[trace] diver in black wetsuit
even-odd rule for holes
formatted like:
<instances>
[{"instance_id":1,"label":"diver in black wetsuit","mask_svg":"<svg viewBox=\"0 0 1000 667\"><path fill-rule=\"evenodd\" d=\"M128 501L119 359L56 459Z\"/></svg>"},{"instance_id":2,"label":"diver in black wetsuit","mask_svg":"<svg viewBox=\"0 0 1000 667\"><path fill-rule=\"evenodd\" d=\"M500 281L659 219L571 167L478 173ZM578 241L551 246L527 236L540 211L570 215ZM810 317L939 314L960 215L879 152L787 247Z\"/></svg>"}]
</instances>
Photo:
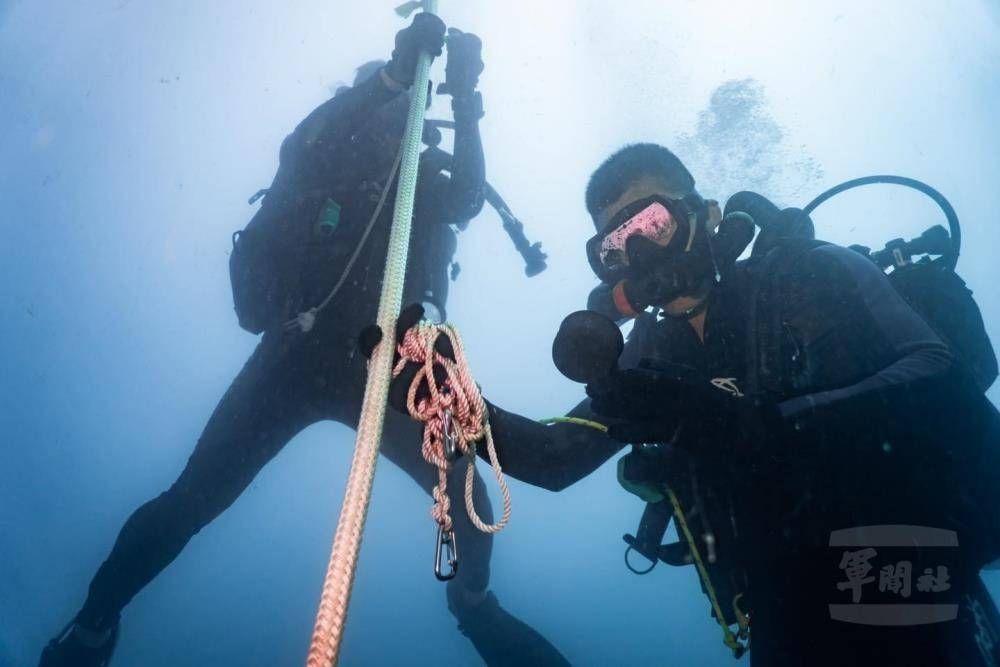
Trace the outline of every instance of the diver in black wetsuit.
<instances>
[{"instance_id":1,"label":"diver in black wetsuit","mask_svg":"<svg viewBox=\"0 0 1000 667\"><path fill-rule=\"evenodd\" d=\"M440 56L446 29L438 17L424 13L398 34L391 62L361 68L356 83L313 111L282 144L279 170L258 214L236 241L232 265L237 312L244 328L264 332L263 340L216 408L182 474L167 491L138 509L126 522L110 554L93 579L84 607L42 654L43 667L106 665L118 634L119 615L132 598L179 554L190 539L235 501L256 475L297 433L315 422L328 419L356 427L366 378L366 360L355 350L358 331L376 316L395 193L394 158L398 154L417 57L421 50ZM478 125L483 114L481 96L474 90L482 67L479 38L453 30L449 33L447 75L455 122L455 148L449 174L420 170L405 297L431 305L443 314L447 295L448 269L457 245L452 226L475 218L483 205L484 163ZM455 513L455 529L468 559L447 588L448 607L487 664L566 665L565 659L543 637L502 609L488 587L492 536L476 531L463 513ZM437 472L420 457L420 428L400 415L388 415L381 452L429 492L437 482ZM478 484L476 504L492 522L483 484ZM254 280L263 284L261 300L252 301ZM462 505L461 483L453 483L454 503ZM342 276L344 285L318 309ZM348 257L360 247L359 261L351 264ZM368 220L375 224L364 239Z\"/></svg>"},{"instance_id":2,"label":"diver in black wetsuit","mask_svg":"<svg viewBox=\"0 0 1000 667\"><path fill-rule=\"evenodd\" d=\"M596 354L597 368L584 369L589 397L568 414L610 426L607 434L572 422L545 426L490 404L488 416L504 470L514 478L557 491L591 473L627 443L634 445L619 469L625 485L651 502L675 488L695 536L684 554L719 552L713 571L724 579L717 587L727 621L740 593L740 612L749 612L753 665L997 665L1000 620L978 577L980 567L999 556L998 483L1000 417L942 342L894 290L878 267L855 251L813 241L778 239L771 249L745 261L735 261L752 236L741 216L723 217L717 204L698 198L691 175L671 152L652 144L622 148L594 173L587 191L587 206L598 232L587 246L591 261L619 313L638 318L615 370ZM909 531L902 550L874 541L890 562L857 563L850 558L870 556L863 546L834 549L830 531L877 525L921 526L955 532L958 546L934 548ZM863 582L865 597L878 603L955 603L957 620L931 624L917 616L901 620L899 607L876 608L874 625L831 619L833 605L851 607L851 576ZM920 574L946 563L950 578L941 598ZM562 354L564 364L586 367L586 342ZM660 318L643 311L657 306Z\"/></svg>"}]
</instances>

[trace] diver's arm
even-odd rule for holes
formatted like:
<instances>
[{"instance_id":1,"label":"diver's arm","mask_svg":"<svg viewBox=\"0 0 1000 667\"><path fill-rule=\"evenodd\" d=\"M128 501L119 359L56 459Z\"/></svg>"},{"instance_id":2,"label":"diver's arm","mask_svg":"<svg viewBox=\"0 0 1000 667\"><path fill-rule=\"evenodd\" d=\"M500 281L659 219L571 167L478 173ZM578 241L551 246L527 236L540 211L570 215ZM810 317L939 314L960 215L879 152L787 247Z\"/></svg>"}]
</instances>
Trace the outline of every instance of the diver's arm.
<instances>
[{"instance_id":1,"label":"diver's arm","mask_svg":"<svg viewBox=\"0 0 1000 667\"><path fill-rule=\"evenodd\" d=\"M565 422L546 425L503 410L487 402L492 430L504 470L519 480L553 491L562 490L590 474L621 449L624 444L609 437L605 432L584 424ZM641 358L652 349L651 328L655 323L655 315L644 314L636 319L618 364L624 368L634 367ZM591 410L591 400L587 397L565 416L604 425L608 421Z\"/></svg>"},{"instance_id":2,"label":"diver's arm","mask_svg":"<svg viewBox=\"0 0 1000 667\"><path fill-rule=\"evenodd\" d=\"M853 422L863 418L871 427L880 427L904 410L921 409L921 403L955 380L957 370L948 349L924 321L901 297L878 267L854 251L835 246L822 246L811 251L791 278L799 284L798 292L807 296L800 307L786 318L800 323L804 358L820 367L831 368L842 362L834 355L846 349L879 369L871 375L853 379L848 385L798 396L779 404L780 415L800 428L811 425L818 427L848 416Z\"/></svg>"},{"instance_id":3,"label":"diver's arm","mask_svg":"<svg viewBox=\"0 0 1000 667\"><path fill-rule=\"evenodd\" d=\"M437 179L427 196L438 213L435 221L443 224L462 224L477 216L483 207L485 195L485 162L478 121L482 115L481 96L476 92L470 97L453 99L452 103L455 125L454 153L449 166L450 177Z\"/></svg>"},{"instance_id":4,"label":"diver's arm","mask_svg":"<svg viewBox=\"0 0 1000 667\"><path fill-rule=\"evenodd\" d=\"M622 448L623 444L613 440L602 431L583 425L568 423L558 423L547 426L533 420L506 411L488 402L490 423L500 462L505 472L521 481L553 491L559 491L587 476ZM589 408L589 398L576 406L567 416L591 420L600 420Z\"/></svg>"}]
</instances>

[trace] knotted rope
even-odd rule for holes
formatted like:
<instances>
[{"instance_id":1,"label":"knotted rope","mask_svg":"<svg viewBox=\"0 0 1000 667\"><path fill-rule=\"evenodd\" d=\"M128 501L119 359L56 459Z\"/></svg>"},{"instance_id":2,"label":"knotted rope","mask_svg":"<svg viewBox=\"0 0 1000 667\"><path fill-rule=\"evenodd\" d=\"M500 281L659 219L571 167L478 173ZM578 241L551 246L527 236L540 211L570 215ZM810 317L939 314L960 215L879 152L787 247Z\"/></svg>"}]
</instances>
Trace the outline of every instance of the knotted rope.
<instances>
[{"instance_id":1,"label":"knotted rope","mask_svg":"<svg viewBox=\"0 0 1000 667\"><path fill-rule=\"evenodd\" d=\"M488 419L486 404L468 368L460 336L455 328L448 324L437 325L424 321L407 331L397 349L400 357L393 371L394 377L399 375L409 363L421 365L408 390L407 407L410 417L424 424L422 452L423 458L438 469L438 484L433 490L434 503L430 515L443 531L450 533L453 529L446 483L454 457L449 456L447 438L454 437L456 452L469 458L464 495L466 510L471 522L481 532L493 534L503 529L509 520L511 512L509 491L497 455ZM500 518L494 525L483 522L476 511L473 498L475 471L476 442L485 440L489 460L503 499L503 510ZM454 352L454 360L434 349L440 335L448 339ZM444 377L439 379L435 374L435 366L444 370ZM422 385L428 389L418 398Z\"/></svg>"}]
</instances>

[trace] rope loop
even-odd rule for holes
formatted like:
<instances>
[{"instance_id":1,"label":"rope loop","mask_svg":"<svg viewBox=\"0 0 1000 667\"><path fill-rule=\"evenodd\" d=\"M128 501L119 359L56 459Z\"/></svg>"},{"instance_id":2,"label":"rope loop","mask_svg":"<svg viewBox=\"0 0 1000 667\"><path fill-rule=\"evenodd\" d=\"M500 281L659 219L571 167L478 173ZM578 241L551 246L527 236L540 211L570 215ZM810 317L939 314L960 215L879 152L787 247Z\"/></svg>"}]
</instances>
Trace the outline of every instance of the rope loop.
<instances>
[{"instance_id":1,"label":"rope loop","mask_svg":"<svg viewBox=\"0 0 1000 667\"><path fill-rule=\"evenodd\" d=\"M397 377L407 365L415 363L420 366L408 390L406 406L410 416L424 425L423 432L422 454L426 461L438 468L438 482L432 493L434 500L430 515L444 531L450 532L453 526L447 489L447 478L452 466L446 441L453 440L456 451L468 459L464 496L467 514L475 527L482 532L492 534L501 531L509 521L511 510L509 491L496 452L484 399L469 370L460 336L451 324L434 324L425 320L408 330L397 348L399 358L393 370L393 376ZM473 497L477 443L485 440L488 458L502 496L503 510L499 520L491 525L483 522L475 509ZM434 349L440 335L450 340L455 358L451 359ZM435 374L435 367L444 370L441 382ZM446 422L450 423L452 433L446 433ZM426 392L420 393L421 386L426 387Z\"/></svg>"}]
</instances>

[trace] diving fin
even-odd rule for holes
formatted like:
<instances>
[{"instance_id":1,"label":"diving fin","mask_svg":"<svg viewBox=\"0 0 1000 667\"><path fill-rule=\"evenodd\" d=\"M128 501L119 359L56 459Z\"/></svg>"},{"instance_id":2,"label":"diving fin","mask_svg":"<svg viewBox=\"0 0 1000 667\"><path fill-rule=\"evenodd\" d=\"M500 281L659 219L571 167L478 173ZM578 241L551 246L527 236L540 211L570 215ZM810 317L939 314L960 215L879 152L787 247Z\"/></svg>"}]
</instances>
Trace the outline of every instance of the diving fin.
<instances>
[{"instance_id":1,"label":"diving fin","mask_svg":"<svg viewBox=\"0 0 1000 667\"><path fill-rule=\"evenodd\" d=\"M82 627L74 620L61 631L43 650L40 658L39 667L107 667L110 663L119 635L119 626L117 622L105 631L95 631Z\"/></svg>"},{"instance_id":2,"label":"diving fin","mask_svg":"<svg viewBox=\"0 0 1000 667\"><path fill-rule=\"evenodd\" d=\"M468 605L459 603L455 596L449 595L449 608L459 621L459 629L471 642L488 667L520 667L526 665L542 667L569 667L570 663L555 647L538 632L502 608L493 593L489 592L484 599L476 604Z\"/></svg>"}]
</instances>

